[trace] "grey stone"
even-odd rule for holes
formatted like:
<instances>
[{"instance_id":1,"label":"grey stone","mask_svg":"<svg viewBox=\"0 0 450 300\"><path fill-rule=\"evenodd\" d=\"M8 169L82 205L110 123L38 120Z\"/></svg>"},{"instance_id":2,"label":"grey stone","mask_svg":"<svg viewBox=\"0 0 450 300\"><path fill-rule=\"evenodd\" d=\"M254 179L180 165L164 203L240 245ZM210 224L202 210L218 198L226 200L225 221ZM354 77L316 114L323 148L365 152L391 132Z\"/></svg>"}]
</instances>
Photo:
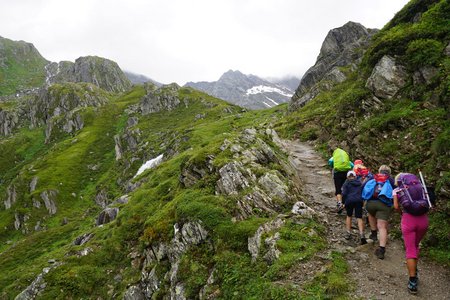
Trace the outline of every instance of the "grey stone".
<instances>
[{"instance_id":1,"label":"grey stone","mask_svg":"<svg viewBox=\"0 0 450 300\"><path fill-rule=\"evenodd\" d=\"M30 184L30 193L31 193L35 191L38 180L38 177L36 176L34 176L31 181Z\"/></svg>"},{"instance_id":2,"label":"grey stone","mask_svg":"<svg viewBox=\"0 0 450 300\"><path fill-rule=\"evenodd\" d=\"M55 190L46 190L48 191L43 191L40 195L42 199L44 202L45 206L48 211L50 215L52 215L56 214L57 210L56 204L55 202L57 193L59 193Z\"/></svg>"},{"instance_id":3,"label":"grey stone","mask_svg":"<svg viewBox=\"0 0 450 300\"><path fill-rule=\"evenodd\" d=\"M94 235L94 233L86 233L76 238L73 243L75 245L82 245L88 242Z\"/></svg>"},{"instance_id":4,"label":"grey stone","mask_svg":"<svg viewBox=\"0 0 450 300\"><path fill-rule=\"evenodd\" d=\"M262 235L281 228L284 224L286 222L282 219L278 218L274 220L273 220L262 225L258 228L256 232L253 236L248 238L248 249L252 257L252 261L256 261L257 258L259 254L261 245L261 239Z\"/></svg>"},{"instance_id":5,"label":"grey stone","mask_svg":"<svg viewBox=\"0 0 450 300\"><path fill-rule=\"evenodd\" d=\"M366 83L366 87L372 91L376 97L388 99L393 97L398 91L401 88L406 84L407 76L408 76L405 68L399 65L397 65L395 59L385 54L376 65L373 70L371 75L368 79Z\"/></svg>"},{"instance_id":6,"label":"grey stone","mask_svg":"<svg viewBox=\"0 0 450 300\"><path fill-rule=\"evenodd\" d=\"M39 294L42 291L46 288L47 284L44 279L45 275L49 273L50 271L51 270L61 265L61 263L54 263L49 267L44 268L40 274L34 279L32 283L14 298L16 300L31 300L36 298Z\"/></svg>"},{"instance_id":7,"label":"grey stone","mask_svg":"<svg viewBox=\"0 0 450 300\"><path fill-rule=\"evenodd\" d=\"M232 195L236 195L239 191L249 187L249 183L243 175L239 169L243 166L237 162L231 162L222 167L219 171L220 178L217 182L216 186L216 190L219 194Z\"/></svg>"},{"instance_id":8,"label":"grey stone","mask_svg":"<svg viewBox=\"0 0 450 300\"><path fill-rule=\"evenodd\" d=\"M6 200L4 200L5 209L10 209L12 205L16 202L17 196L15 185L11 184L13 185L9 185L7 189L7 196Z\"/></svg>"},{"instance_id":9,"label":"grey stone","mask_svg":"<svg viewBox=\"0 0 450 300\"><path fill-rule=\"evenodd\" d=\"M99 215L96 221L96 225L98 226L101 225L106 224L112 221L117 217L119 210L118 208L105 208Z\"/></svg>"},{"instance_id":10,"label":"grey stone","mask_svg":"<svg viewBox=\"0 0 450 300\"><path fill-rule=\"evenodd\" d=\"M134 285L130 287L129 287L125 293L123 299L126 300L145 300L146 298L143 292L139 286L138 285Z\"/></svg>"}]
</instances>

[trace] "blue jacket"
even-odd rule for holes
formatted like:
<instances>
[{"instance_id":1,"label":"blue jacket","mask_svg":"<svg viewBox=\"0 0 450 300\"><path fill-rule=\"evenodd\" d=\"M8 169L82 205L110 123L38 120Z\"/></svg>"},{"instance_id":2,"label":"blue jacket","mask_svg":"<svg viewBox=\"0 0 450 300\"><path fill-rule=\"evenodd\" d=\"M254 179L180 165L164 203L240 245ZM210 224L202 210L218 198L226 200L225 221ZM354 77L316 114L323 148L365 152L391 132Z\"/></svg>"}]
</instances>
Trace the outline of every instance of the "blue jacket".
<instances>
[{"instance_id":1,"label":"blue jacket","mask_svg":"<svg viewBox=\"0 0 450 300\"><path fill-rule=\"evenodd\" d=\"M342 193L344 204L346 205L350 203L354 203L363 202L363 200L361 196L362 190L362 184L360 180L356 179L351 180L347 179L343 185L342 189Z\"/></svg>"}]
</instances>

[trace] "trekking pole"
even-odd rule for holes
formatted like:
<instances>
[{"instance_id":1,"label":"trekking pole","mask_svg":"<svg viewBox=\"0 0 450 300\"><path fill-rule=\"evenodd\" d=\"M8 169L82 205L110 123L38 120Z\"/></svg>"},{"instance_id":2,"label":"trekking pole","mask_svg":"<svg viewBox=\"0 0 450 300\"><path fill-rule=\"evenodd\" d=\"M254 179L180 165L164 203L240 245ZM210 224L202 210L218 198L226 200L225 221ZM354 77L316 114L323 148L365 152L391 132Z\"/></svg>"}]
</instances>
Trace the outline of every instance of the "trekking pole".
<instances>
[{"instance_id":1,"label":"trekking pole","mask_svg":"<svg viewBox=\"0 0 450 300\"><path fill-rule=\"evenodd\" d=\"M432 207L429 196L427 189L422 173L419 168L419 173L422 184L424 188L425 194L430 208L432 208Z\"/></svg>"}]
</instances>

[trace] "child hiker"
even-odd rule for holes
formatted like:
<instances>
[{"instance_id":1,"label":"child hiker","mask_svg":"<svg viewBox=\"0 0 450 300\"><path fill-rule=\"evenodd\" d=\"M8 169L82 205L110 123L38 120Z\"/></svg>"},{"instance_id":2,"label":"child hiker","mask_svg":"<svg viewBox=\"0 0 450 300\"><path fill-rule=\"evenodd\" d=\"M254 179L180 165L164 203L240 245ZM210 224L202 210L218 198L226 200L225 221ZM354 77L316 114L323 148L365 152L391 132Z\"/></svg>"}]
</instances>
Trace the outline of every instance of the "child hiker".
<instances>
[{"instance_id":1,"label":"child hiker","mask_svg":"<svg viewBox=\"0 0 450 300\"><path fill-rule=\"evenodd\" d=\"M364 233L364 223L362 219L363 204L363 200L361 196L362 190L362 184L360 180L358 180L356 175L354 171L349 171L347 174L347 179L343 185L342 190L342 194L345 207L347 215L346 220L346 232L345 239L351 239L351 224L353 213L354 213L357 220L360 237L360 242L362 246L367 243Z\"/></svg>"}]
</instances>

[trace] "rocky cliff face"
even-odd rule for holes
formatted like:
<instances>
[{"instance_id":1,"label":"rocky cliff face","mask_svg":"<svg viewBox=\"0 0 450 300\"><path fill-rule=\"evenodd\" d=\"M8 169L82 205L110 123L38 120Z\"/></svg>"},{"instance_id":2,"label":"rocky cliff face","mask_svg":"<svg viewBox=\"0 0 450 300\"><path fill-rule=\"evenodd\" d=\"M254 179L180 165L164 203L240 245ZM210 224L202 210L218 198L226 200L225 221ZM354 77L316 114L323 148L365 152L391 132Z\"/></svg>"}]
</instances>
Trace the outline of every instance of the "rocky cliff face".
<instances>
[{"instance_id":1,"label":"rocky cliff face","mask_svg":"<svg viewBox=\"0 0 450 300\"><path fill-rule=\"evenodd\" d=\"M293 91L283 84L275 84L253 75L246 75L238 71L234 71L230 70L222 75L218 81L214 82L189 82L185 85L205 92L211 95L240 106L251 109L260 109L272 107L289 101Z\"/></svg>"},{"instance_id":2,"label":"rocky cliff face","mask_svg":"<svg viewBox=\"0 0 450 300\"><path fill-rule=\"evenodd\" d=\"M117 63L107 59L93 56L79 57L74 63L64 61L59 63L52 63L46 67L47 75L46 83L49 85L54 83L73 82L82 82L91 83L107 91L114 92L123 92L131 88L131 83L117 64Z\"/></svg>"},{"instance_id":3,"label":"rocky cliff face","mask_svg":"<svg viewBox=\"0 0 450 300\"><path fill-rule=\"evenodd\" d=\"M343 81L347 78L345 74L340 67L349 67L354 70L364 54L364 50L368 47L372 35L378 31L374 29L368 29L359 23L351 22L347 22L344 26L333 29L326 36L315 64L303 76L290 104L290 110L294 110L304 105L315 97L320 91L329 89L335 84Z\"/></svg>"}]
</instances>

